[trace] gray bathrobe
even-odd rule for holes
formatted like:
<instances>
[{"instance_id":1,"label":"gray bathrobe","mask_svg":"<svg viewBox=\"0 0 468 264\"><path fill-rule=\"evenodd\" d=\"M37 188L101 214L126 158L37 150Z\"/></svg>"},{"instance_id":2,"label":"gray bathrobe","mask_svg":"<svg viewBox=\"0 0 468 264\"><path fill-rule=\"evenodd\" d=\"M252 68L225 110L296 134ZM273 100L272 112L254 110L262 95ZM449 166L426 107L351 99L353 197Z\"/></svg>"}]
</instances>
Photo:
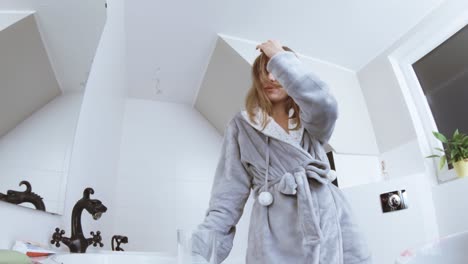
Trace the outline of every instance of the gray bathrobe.
<instances>
[{"instance_id":1,"label":"gray bathrobe","mask_svg":"<svg viewBox=\"0 0 468 264\"><path fill-rule=\"evenodd\" d=\"M267 131L261 131L261 119L256 125L246 118L245 110L237 113L229 122L226 127L220 158L217 166L208 209L204 221L198 226L198 230L215 230L217 239L217 263L221 263L231 251L236 228L251 190L254 192L255 200L251 214L246 264L372 264L371 256L364 238L353 217L350 206L341 190L331 183L334 178L329 165L324 148L332 134L337 116L337 103L325 83L307 69L293 53L288 51L275 54L267 64L267 68L299 106L302 125L300 144L296 144ZM209 242L205 232L194 232L192 239L193 251L203 256L210 255ZM273 196L273 203L267 206L261 205L258 199L259 194L264 190L266 173L268 173L268 190Z\"/></svg>"}]
</instances>

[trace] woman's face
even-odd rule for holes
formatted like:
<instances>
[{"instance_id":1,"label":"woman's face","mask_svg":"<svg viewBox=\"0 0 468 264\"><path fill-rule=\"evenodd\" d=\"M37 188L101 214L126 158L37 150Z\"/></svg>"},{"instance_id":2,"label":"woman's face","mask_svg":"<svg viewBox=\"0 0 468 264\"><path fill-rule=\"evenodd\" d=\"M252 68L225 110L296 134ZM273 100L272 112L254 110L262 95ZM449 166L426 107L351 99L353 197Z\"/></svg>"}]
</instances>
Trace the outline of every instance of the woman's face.
<instances>
[{"instance_id":1,"label":"woman's face","mask_svg":"<svg viewBox=\"0 0 468 264\"><path fill-rule=\"evenodd\" d=\"M265 93L269 99L272 103L273 104L277 103L282 102L288 98L288 95L285 89L279 84L271 73L268 73L268 78L269 82L263 84L263 88Z\"/></svg>"}]
</instances>

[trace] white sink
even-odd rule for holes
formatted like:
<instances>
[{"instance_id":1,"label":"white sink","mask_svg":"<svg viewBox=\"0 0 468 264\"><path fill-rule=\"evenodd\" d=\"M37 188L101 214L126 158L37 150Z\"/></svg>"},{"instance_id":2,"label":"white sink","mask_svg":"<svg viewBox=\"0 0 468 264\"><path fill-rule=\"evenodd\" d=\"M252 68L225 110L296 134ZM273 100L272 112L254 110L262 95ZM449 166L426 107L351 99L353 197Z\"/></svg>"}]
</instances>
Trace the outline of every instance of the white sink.
<instances>
[{"instance_id":1,"label":"white sink","mask_svg":"<svg viewBox=\"0 0 468 264\"><path fill-rule=\"evenodd\" d=\"M98 253L86 253L82 254L78 253L70 254L69 253L63 254L57 254L50 258L47 262L42 262L45 264L84 264L82 263L91 264L176 264L177 262L176 257L168 254L162 253L140 252L126 252L105 251Z\"/></svg>"}]
</instances>

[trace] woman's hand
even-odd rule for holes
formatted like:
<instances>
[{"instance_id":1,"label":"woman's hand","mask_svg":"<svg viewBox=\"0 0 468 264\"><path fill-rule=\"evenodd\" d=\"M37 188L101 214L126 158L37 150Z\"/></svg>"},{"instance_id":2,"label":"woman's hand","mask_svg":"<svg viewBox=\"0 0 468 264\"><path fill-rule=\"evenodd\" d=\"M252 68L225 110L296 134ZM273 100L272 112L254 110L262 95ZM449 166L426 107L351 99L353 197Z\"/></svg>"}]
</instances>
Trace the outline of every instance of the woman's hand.
<instances>
[{"instance_id":1,"label":"woman's hand","mask_svg":"<svg viewBox=\"0 0 468 264\"><path fill-rule=\"evenodd\" d=\"M276 54L280 52L285 51L282 47L282 46L278 41L274 40L268 40L268 41L263 43L256 46L256 49L260 49L260 51L264 53L267 57L271 58L272 57Z\"/></svg>"}]
</instances>

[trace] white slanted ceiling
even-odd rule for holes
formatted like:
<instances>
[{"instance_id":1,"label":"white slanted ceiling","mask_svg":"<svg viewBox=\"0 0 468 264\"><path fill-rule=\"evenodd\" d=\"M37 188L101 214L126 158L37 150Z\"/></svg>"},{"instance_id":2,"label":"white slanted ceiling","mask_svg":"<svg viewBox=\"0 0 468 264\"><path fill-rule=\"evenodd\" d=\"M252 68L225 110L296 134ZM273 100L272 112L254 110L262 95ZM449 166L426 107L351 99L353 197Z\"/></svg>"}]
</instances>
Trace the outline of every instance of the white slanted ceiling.
<instances>
[{"instance_id":1,"label":"white slanted ceiling","mask_svg":"<svg viewBox=\"0 0 468 264\"><path fill-rule=\"evenodd\" d=\"M33 12L14 12L8 11L10 12L0 11L0 31L14 24L20 20L31 14L33 14Z\"/></svg>"},{"instance_id":2,"label":"white slanted ceiling","mask_svg":"<svg viewBox=\"0 0 468 264\"><path fill-rule=\"evenodd\" d=\"M127 52L128 58L127 67L129 96L137 98L193 104L217 40L217 34L221 33L230 36L259 43L271 39L276 39L302 54L338 65L357 72L411 29L444 0L419 0L405 1L401 0L383 1L368 0L354 1L329 0L325 1L311 0L288 1L274 0L265 0L251 1L247 0L225 1L204 0L192 1L172 1L132 0L126 2L125 10L126 14Z\"/></svg>"},{"instance_id":3,"label":"white slanted ceiling","mask_svg":"<svg viewBox=\"0 0 468 264\"><path fill-rule=\"evenodd\" d=\"M222 134L224 134L224 130L227 123L232 116L241 109L244 104L244 99L247 91L251 83L250 73L251 69L251 64L246 60L232 47L222 38L218 38L215 49L212 54L206 73L202 82L201 87L196 98L194 106L201 114L205 116L212 125Z\"/></svg>"},{"instance_id":4,"label":"white slanted ceiling","mask_svg":"<svg viewBox=\"0 0 468 264\"><path fill-rule=\"evenodd\" d=\"M0 121L0 137L12 129L20 122L37 110L62 93L59 86L53 71L43 43L39 33L34 15L28 15L15 23L7 27L0 31Z\"/></svg>"},{"instance_id":5,"label":"white slanted ceiling","mask_svg":"<svg viewBox=\"0 0 468 264\"><path fill-rule=\"evenodd\" d=\"M84 90L90 69L106 18L105 0L0 0L0 12L24 13L25 12L34 13L37 25L42 38L58 82L63 92L82 92Z\"/></svg>"}]
</instances>

